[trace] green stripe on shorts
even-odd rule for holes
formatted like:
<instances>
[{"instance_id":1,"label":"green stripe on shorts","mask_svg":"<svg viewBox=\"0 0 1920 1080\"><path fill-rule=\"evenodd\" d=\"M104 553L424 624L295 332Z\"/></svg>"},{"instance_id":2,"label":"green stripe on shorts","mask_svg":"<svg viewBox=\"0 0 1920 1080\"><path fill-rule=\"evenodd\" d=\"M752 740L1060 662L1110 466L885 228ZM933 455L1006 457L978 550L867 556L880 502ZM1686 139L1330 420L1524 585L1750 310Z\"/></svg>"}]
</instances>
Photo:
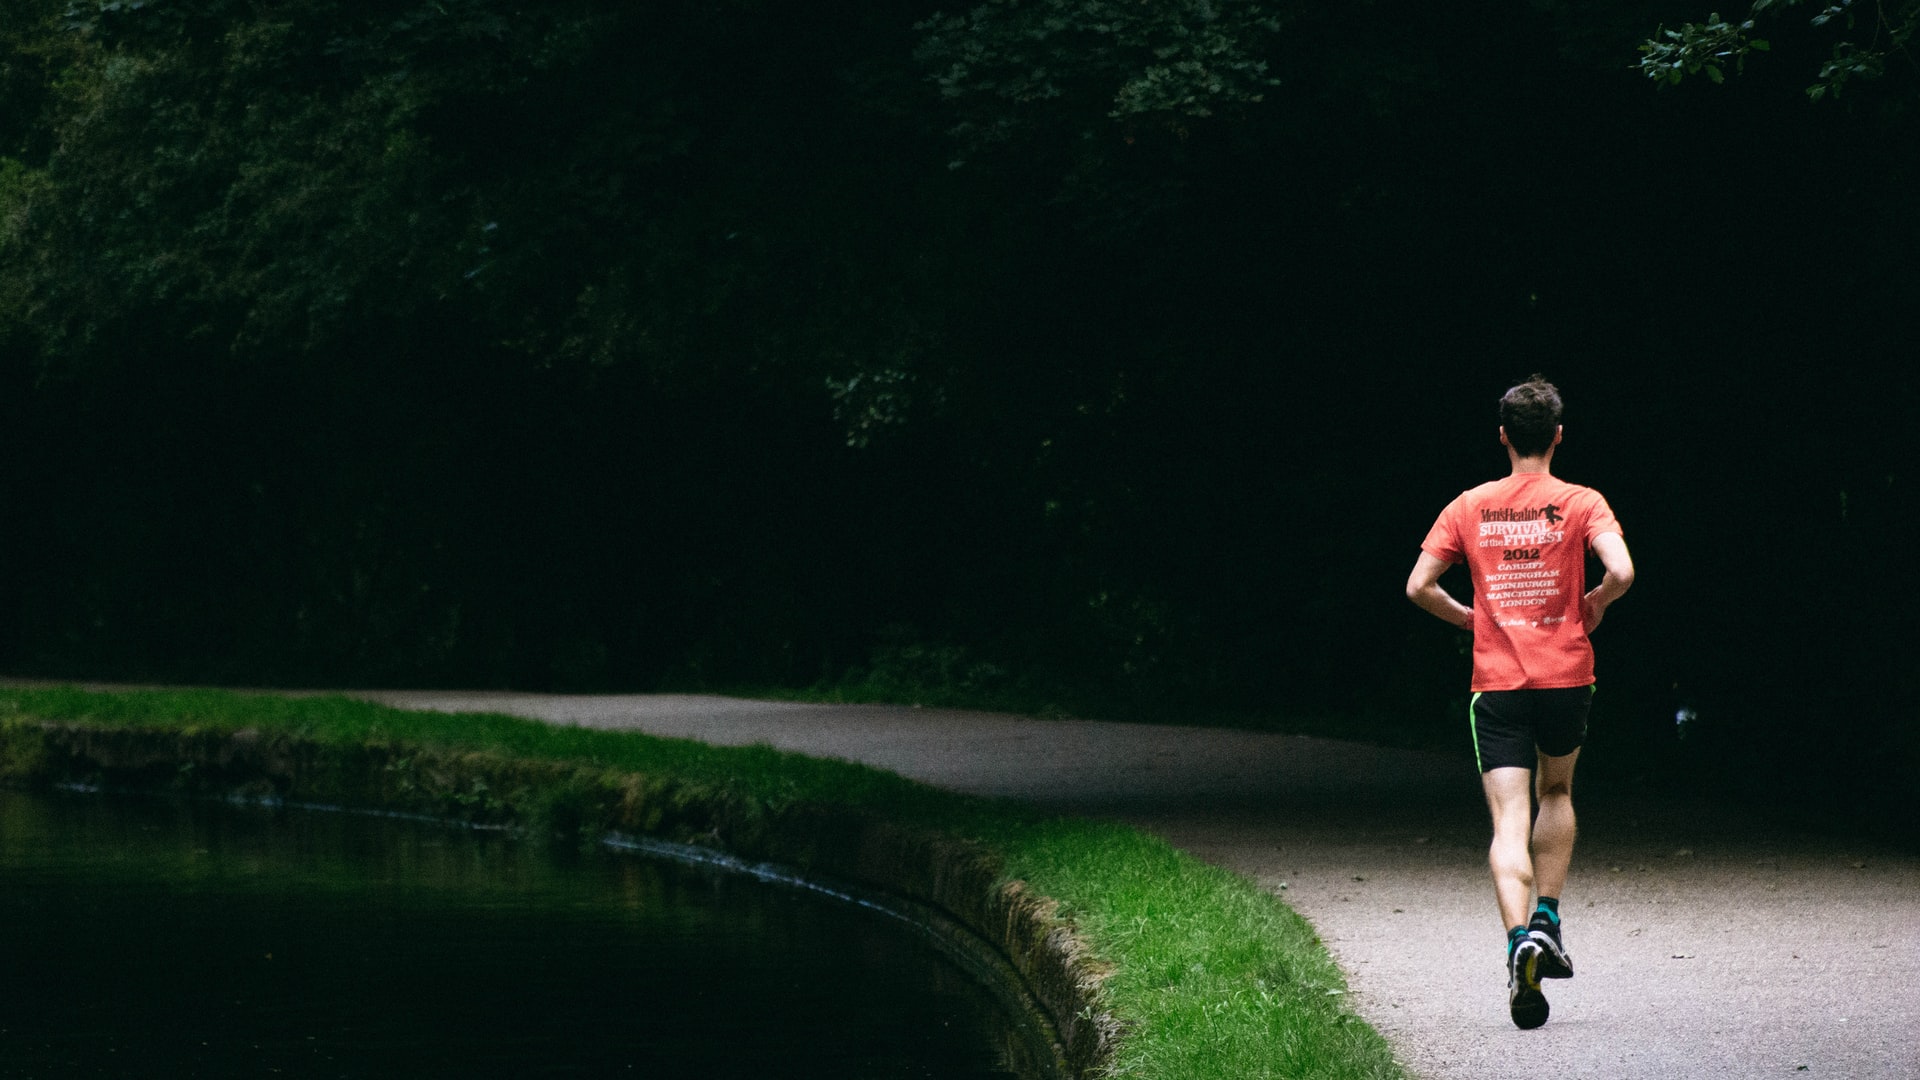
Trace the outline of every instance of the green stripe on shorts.
<instances>
[{"instance_id":1,"label":"green stripe on shorts","mask_svg":"<svg viewBox=\"0 0 1920 1080\"><path fill-rule=\"evenodd\" d=\"M1485 771L1481 764L1481 758L1477 732L1477 720L1475 714L1475 706L1481 696L1481 692L1475 692L1470 699L1469 708L1470 733L1472 738L1476 759L1476 769L1481 772Z\"/></svg>"}]
</instances>

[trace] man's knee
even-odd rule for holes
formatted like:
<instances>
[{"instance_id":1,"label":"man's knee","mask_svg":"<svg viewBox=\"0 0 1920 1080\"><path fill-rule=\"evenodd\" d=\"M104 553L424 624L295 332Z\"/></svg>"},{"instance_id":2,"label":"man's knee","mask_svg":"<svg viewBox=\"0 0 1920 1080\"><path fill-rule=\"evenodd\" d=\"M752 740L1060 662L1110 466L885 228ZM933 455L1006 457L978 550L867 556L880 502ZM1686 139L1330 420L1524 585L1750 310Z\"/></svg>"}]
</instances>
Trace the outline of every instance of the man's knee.
<instances>
[{"instance_id":1,"label":"man's knee","mask_svg":"<svg viewBox=\"0 0 1920 1080\"><path fill-rule=\"evenodd\" d=\"M1551 757L1541 753L1535 772L1535 794L1538 799L1557 798L1569 798L1578 754L1577 748L1574 753L1559 757Z\"/></svg>"}]
</instances>

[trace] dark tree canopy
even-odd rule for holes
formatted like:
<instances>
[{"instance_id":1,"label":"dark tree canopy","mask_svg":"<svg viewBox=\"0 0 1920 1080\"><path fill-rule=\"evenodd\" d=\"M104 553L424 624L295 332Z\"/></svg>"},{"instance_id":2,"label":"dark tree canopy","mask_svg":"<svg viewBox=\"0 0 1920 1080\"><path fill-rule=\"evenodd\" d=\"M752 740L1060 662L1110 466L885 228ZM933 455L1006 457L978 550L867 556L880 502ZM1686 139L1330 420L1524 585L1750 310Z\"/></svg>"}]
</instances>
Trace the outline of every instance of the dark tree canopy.
<instances>
[{"instance_id":1,"label":"dark tree canopy","mask_svg":"<svg viewBox=\"0 0 1920 1080\"><path fill-rule=\"evenodd\" d=\"M1238 719L1454 748L1467 673L1459 642L1400 596L1420 538L1447 498L1503 469L1492 403L1510 382L1542 370L1570 401L1560 473L1603 490L1625 522L1641 581L1605 627L1594 775L1658 777L1712 751L1728 774L1767 784L1794 769L1839 785L1868 755L1914 761L1913 674L1887 569L1915 525L1901 438L1918 417L1909 316L1920 296L1915 120L1898 95L1911 3L1833 30L1880 57L1889 93L1809 104L1804 85L1829 44L1774 28L1771 54L1722 86L1650 87L1632 61L1649 28L1690 17L1678 0L1491 10L1422 4L993 0L973 6L584 0L22 0L0 9L0 472L10 526L0 537L0 667L23 673L278 684L429 683L594 688L797 686L1152 718ZM1727 69L1758 30L1709 20L1652 62ZM1812 715L1849 733L1820 751L1798 738ZM1702 718L1682 745L1672 718L1683 707Z\"/></svg>"}]
</instances>

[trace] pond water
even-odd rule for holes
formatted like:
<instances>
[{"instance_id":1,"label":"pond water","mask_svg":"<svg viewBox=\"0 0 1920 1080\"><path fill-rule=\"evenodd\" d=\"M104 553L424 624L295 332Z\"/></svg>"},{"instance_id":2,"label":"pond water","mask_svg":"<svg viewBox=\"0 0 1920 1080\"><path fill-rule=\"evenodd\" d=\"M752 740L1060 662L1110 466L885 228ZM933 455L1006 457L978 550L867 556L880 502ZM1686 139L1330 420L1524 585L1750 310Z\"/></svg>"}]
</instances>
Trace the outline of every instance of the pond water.
<instances>
[{"instance_id":1,"label":"pond water","mask_svg":"<svg viewBox=\"0 0 1920 1080\"><path fill-rule=\"evenodd\" d=\"M406 1077L575 1076L978 1078L1031 1075L1021 1031L986 990L908 926L863 909L734 874L620 853L562 853L450 826L362 816L82 795L0 792L0 1076Z\"/></svg>"}]
</instances>

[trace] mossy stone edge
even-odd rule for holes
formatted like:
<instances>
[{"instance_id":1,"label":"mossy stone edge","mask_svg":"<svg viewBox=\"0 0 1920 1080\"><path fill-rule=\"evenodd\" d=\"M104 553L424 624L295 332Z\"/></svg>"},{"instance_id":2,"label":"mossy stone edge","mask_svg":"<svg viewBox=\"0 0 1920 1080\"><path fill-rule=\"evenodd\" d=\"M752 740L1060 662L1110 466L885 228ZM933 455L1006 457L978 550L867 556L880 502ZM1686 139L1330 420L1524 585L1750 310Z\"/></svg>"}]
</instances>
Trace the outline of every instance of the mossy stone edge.
<instances>
[{"instance_id":1,"label":"mossy stone edge","mask_svg":"<svg viewBox=\"0 0 1920 1080\"><path fill-rule=\"evenodd\" d=\"M387 742L338 745L255 729L123 727L18 719L0 722L0 784L27 788L71 784L108 790L393 812L595 843L610 836L637 836L723 853L742 862L778 864L803 880L833 882L897 901L889 910L913 919L950 950L974 948L948 919L1000 954L969 966L1012 973L1020 984L997 989L1028 1001L1028 1011L1050 1027L1055 1061L1067 1077L1103 1075L1118 1045L1122 1027L1099 1002L1107 968L1087 952L1053 902L1004 877L998 857L982 845L932 829L902 825L867 812L815 804L773 806L715 786L588 765Z\"/></svg>"}]
</instances>

